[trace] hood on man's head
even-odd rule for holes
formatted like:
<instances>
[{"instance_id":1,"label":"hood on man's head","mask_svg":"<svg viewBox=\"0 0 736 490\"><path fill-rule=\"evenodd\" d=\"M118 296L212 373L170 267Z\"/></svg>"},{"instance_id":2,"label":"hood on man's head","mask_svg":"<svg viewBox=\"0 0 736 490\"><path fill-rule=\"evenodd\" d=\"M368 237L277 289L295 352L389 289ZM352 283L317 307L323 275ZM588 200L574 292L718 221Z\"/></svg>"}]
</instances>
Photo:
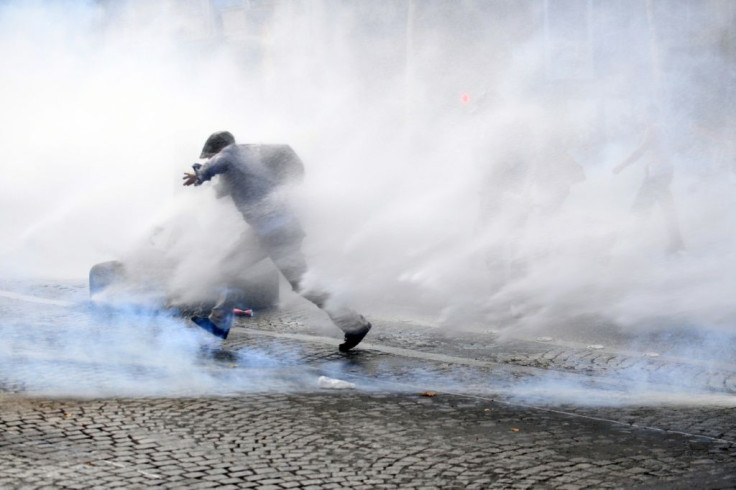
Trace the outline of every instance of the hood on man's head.
<instances>
[{"instance_id":1,"label":"hood on man's head","mask_svg":"<svg viewBox=\"0 0 736 490\"><path fill-rule=\"evenodd\" d=\"M234 135L227 131L219 131L210 135L206 141L200 155L200 158L206 158L210 157L229 145L235 143Z\"/></svg>"}]
</instances>

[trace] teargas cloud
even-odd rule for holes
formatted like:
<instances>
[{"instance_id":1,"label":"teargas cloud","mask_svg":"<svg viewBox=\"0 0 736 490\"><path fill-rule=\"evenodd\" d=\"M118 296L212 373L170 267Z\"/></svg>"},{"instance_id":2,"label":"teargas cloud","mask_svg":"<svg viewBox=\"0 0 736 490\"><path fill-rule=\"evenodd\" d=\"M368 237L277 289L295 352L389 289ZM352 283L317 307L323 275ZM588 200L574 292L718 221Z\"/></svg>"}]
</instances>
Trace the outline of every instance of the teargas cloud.
<instances>
[{"instance_id":1,"label":"teargas cloud","mask_svg":"<svg viewBox=\"0 0 736 490\"><path fill-rule=\"evenodd\" d=\"M214 192L183 192L179 177L197 160L203 140L214 130L229 129L244 143L289 143L305 162L306 174L299 191L300 212L307 234L304 246L313 274L360 310L406 312L431 317L444 329L475 324L503 333L558 336L594 325L642 335L683 335L683 350L709 345L708 357L723 356L736 316L731 292L736 290L732 204L736 197L735 104L736 10L732 2L474 1L339 2L137 1L72 3L6 1L0 5L0 52L6 68L0 72L0 139L5 163L0 184L0 271L5 278L84 278L92 264L122 257L140 258L162 224L181 233L168 255L179 260L204 256L171 279L181 289L215 280L220 271L205 264L242 232L243 222L229 203L215 199Z\"/></svg>"}]
</instances>

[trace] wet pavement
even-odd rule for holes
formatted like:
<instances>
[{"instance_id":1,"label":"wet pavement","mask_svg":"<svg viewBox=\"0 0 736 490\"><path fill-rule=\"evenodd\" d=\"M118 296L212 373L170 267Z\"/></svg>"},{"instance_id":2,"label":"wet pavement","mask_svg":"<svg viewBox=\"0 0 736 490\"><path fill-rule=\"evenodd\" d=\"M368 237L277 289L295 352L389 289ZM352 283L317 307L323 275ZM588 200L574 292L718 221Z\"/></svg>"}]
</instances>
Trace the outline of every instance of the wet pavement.
<instances>
[{"instance_id":1,"label":"wet pavement","mask_svg":"<svg viewBox=\"0 0 736 490\"><path fill-rule=\"evenodd\" d=\"M608 345L569 342L550 338L502 339L493 332L452 332L402 318L371 318L375 329L355 351L344 356L337 351L339 337L318 311L297 302L238 321L227 341L220 345L179 319L132 312L92 315L64 302L79 300L79 289L58 292L24 290L25 298L0 295L0 311L7 317L25 312L24 319L0 324L5 341L0 352L0 488L23 488L347 488L736 488L736 366L723 361L711 362ZM335 390L319 388L320 375L352 382L355 389ZM34 296L59 302L32 303Z\"/></svg>"}]
</instances>

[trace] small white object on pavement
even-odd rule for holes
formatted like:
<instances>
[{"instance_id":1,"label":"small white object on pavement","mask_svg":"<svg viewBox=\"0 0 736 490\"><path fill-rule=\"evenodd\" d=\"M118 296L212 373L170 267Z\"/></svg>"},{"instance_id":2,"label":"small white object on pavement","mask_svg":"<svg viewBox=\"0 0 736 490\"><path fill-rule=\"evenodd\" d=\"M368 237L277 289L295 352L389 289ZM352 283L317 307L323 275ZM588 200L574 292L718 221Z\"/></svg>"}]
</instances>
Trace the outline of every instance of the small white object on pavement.
<instances>
[{"instance_id":1,"label":"small white object on pavement","mask_svg":"<svg viewBox=\"0 0 736 490\"><path fill-rule=\"evenodd\" d=\"M320 376L318 380L318 385L320 388L331 389L353 389L357 386L355 384L345 381L324 376Z\"/></svg>"},{"instance_id":2,"label":"small white object on pavement","mask_svg":"<svg viewBox=\"0 0 736 490\"><path fill-rule=\"evenodd\" d=\"M594 344L592 345L588 345L587 348L590 349L595 350L599 350L604 349L604 346L599 344Z\"/></svg>"}]
</instances>

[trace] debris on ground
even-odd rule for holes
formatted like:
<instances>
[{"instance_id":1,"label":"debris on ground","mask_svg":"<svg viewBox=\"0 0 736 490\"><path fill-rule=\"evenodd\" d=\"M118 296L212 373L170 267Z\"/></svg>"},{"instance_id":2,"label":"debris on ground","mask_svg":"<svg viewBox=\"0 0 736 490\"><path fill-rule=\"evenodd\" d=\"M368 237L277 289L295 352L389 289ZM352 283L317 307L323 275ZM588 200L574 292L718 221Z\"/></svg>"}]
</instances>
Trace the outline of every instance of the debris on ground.
<instances>
[{"instance_id":1,"label":"debris on ground","mask_svg":"<svg viewBox=\"0 0 736 490\"><path fill-rule=\"evenodd\" d=\"M433 397L437 395L437 393L433 391L427 391L420 393L420 396L429 397Z\"/></svg>"},{"instance_id":2,"label":"debris on ground","mask_svg":"<svg viewBox=\"0 0 736 490\"><path fill-rule=\"evenodd\" d=\"M355 384L345 381L324 376L320 376L318 380L318 387L326 389L353 389L357 386Z\"/></svg>"}]
</instances>

